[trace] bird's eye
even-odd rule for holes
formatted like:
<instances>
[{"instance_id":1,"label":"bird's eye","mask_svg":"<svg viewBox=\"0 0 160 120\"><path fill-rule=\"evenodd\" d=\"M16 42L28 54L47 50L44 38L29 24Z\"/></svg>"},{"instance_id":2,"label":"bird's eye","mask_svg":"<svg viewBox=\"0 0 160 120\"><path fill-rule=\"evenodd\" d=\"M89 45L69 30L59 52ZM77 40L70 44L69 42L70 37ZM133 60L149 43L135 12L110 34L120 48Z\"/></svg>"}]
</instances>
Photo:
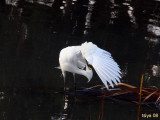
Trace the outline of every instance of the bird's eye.
<instances>
[{"instance_id":1,"label":"bird's eye","mask_svg":"<svg viewBox=\"0 0 160 120\"><path fill-rule=\"evenodd\" d=\"M88 67L90 71L91 70L92 70L90 66Z\"/></svg>"}]
</instances>

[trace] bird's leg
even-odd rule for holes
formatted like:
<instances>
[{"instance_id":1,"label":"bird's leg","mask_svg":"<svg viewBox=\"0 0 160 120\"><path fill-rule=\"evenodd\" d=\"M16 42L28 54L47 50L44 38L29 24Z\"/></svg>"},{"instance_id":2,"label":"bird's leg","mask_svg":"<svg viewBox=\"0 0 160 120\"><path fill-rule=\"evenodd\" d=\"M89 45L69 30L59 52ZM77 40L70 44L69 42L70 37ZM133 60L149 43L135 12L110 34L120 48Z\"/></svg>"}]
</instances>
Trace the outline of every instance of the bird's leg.
<instances>
[{"instance_id":1,"label":"bird's leg","mask_svg":"<svg viewBox=\"0 0 160 120\"><path fill-rule=\"evenodd\" d=\"M76 95L76 84L75 73L73 73L74 81L74 89Z\"/></svg>"},{"instance_id":2,"label":"bird's leg","mask_svg":"<svg viewBox=\"0 0 160 120\"><path fill-rule=\"evenodd\" d=\"M64 94L66 91L66 86L65 82L66 82L65 78L66 74L63 70L62 72L64 79Z\"/></svg>"},{"instance_id":3,"label":"bird's leg","mask_svg":"<svg viewBox=\"0 0 160 120\"><path fill-rule=\"evenodd\" d=\"M64 94L66 91L65 81L65 77L64 80Z\"/></svg>"}]
</instances>

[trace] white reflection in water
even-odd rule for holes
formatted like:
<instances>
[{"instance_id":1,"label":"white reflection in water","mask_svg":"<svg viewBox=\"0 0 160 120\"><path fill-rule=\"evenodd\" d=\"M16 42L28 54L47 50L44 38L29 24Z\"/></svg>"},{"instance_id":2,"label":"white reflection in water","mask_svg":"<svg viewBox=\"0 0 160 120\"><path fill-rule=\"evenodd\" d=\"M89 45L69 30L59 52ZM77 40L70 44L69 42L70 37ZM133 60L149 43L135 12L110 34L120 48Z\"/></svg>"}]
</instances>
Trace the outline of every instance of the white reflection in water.
<instances>
[{"instance_id":1,"label":"white reflection in water","mask_svg":"<svg viewBox=\"0 0 160 120\"><path fill-rule=\"evenodd\" d=\"M149 19L149 23L150 22L153 24L160 24L160 21L153 19Z\"/></svg>"},{"instance_id":2,"label":"white reflection in water","mask_svg":"<svg viewBox=\"0 0 160 120\"><path fill-rule=\"evenodd\" d=\"M5 0L5 3L8 5L17 6L18 0Z\"/></svg>"},{"instance_id":3,"label":"white reflection in water","mask_svg":"<svg viewBox=\"0 0 160 120\"><path fill-rule=\"evenodd\" d=\"M72 16L71 9L75 4L76 0L63 0L62 3L63 3L61 7L60 5L60 8L62 11L64 17L66 14L70 14L70 18L72 19Z\"/></svg>"},{"instance_id":4,"label":"white reflection in water","mask_svg":"<svg viewBox=\"0 0 160 120\"><path fill-rule=\"evenodd\" d=\"M119 6L119 5L115 3L115 0L110 0L111 4L112 2L112 6L109 7L112 8Z\"/></svg>"},{"instance_id":5,"label":"white reflection in water","mask_svg":"<svg viewBox=\"0 0 160 120\"><path fill-rule=\"evenodd\" d=\"M0 92L0 100L4 100L5 99L4 95L5 97L5 93L4 92Z\"/></svg>"},{"instance_id":6,"label":"white reflection in water","mask_svg":"<svg viewBox=\"0 0 160 120\"><path fill-rule=\"evenodd\" d=\"M67 1L63 1L63 6L60 6L60 8L62 11L62 12L64 16L66 12L65 11L65 7L67 3L65 2Z\"/></svg>"},{"instance_id":7,"label":"white reflection in water","mask_svg":"<svg viewBox=\"0 0 160 120\"><path fill-rule=\"evenodd\" d=\"M110 18L111 18L109 22L109 24L114 24L114 21L117 17L118 19L119 13L119 11L118 10L114 10L110 12Z\"/></svg>"},{"instance_id":8,"label":"white reflection in water","mask_svg":"<svg viewBox=\"0 0 160 120\"><path fill-rule=\"evenodd\" d=\"M122 4L128 7L128 11L127 11L130 18L130 22L134 24L136 24L136 19L134 15L134 8L130 5L132 4L126 3L124 3ZM128 2L130 2L129 0Z\"/></svg>"},{"instance_id":9,"label":"white reflection in water","mask_svg":"<svg viewBox=\"0 0 160 120\"><path fill-rule=\"evenodd\" d=\"M158 77L160 77L160 66L156 65L153 65L152 68L152 75Z\"/></svg>"},{"instance_id":10,"label":"white reflection in water","mask_svg":"<svg viewBox=\"0 0 160 120\"><path fill-rule=\"evenodd\" d=\"M92 13L90 13L88 12L86 16L86 20L85 24L86 28L91 28L90 20L91 20Z\"/></svg>"},{"instance_id":11,"label":"white reflection in water","mask_svg":"<svg viewBox=\"0 0 160 120\"><path fill-rule=\"evenodd\" d=\"M147 28L148 32L150 32L157 36L160 36L160 27L157 26L152 24L148 24Z\"/></svg>"},{"instance_id":12,"label":"white reflection in water","mask_svg":"<svg viewBox=\"0 0 160 120\"><path fill-rule=\"evenodd\" d=\"M129 6L131 4L127 3L123 3L123 5Z\"/></svg>"},{"instance_id":13,"label":"white reflection in water","mask_svg":"<svg viewBox=\"0 0 160 120\"><path fill-rule=\"evenodd\" d=\"M64 109L65 111L68 107L68 99L67 98L68 96L66 94L65 98L64 102L65 101L64 105Z\"/></svg>"},{"instance_id":14,"label":"white reflection in water","mask_svg":"<svg viewBox=\"0 0 160 120\"><path fill-rule=\"evenodd\" d=\"M66 4L66 2L67 1L63 0L62 3Z\"/></svg>"},{"instance_id":15,"label":"white reflection in water","mask_svg":"<svg viewBox=\"0 0 160 120\"><path fill-rule=\"evenodd\" d=\"M25 0L25 2L34 3L36 3L44 5L51 7L52 7L53 4L55 0ZM17 6L19 1L20 0L5 0L5 3L8 5Z\"/></svg>"},{"instance_id":16,"label":"white reflection in water","mask_svg":"<svg viewBox=\"0 0 160 120\"><path fill-rule=\"evenodd\" d=\"M94 5L96 1L94 0L89 0L89 5Z\"/></svg>"},{"instance_id":17,"label":"white reflection in water","mask_svg":"<svg viewBox=\"0 0 160 120\"><path fill-rule=\"evenodd\" d=\"M69 109L69 105L67 104L69 104L68 95L65 95L64 98L64 106L62 112L61 112L59 117L53 116L51 116L51 120L56 120L54 119L59 120L65 120L69 118L69 114L68 113Z\"/></svg>"},{"instance_id":18,"label":"white reflection in water","mask_svg":"<svg viewBox=\"0 0 160 120\"><path fill-rule=\"evenodd\" d=\"M94 8L94 4L97 2L94 0L89 0L88 7L88 12L86 16L85 27L86 29L84 31L84 35L88 34L88 29L91 28L91 21L92 13Z\"/></svg>"},{"instance_id":19,"label":"white reflection in water","mask_svg":"<svg viewBox=\"0 0 160 120\"><path fill-rule=\"evenodd\" d=\"M110 17L111 15L111 19L118 18L118 11L116 9L115 11L111 11L110 15L111 13Z\"/></svg>"},{"instance_id":20,"label":"white reflection in water","mask_svg":"<svg viewBox=\"0 0 160 120\"><path fill-rule=\"evenodd\" d=\"M44 5L46 5L50 7L52 7L54 0L43 0L45 1L41 0L37 0L37 3Z\"/></svg>"},{"instance_id":21,"label":"white reflection in water","mask_svg":"<svg viewBox=\"0 0 160 120\"><path fill-rule=\"evenodd\" d=\"M133 7L129 6L127 7L129 7L128 14L130 18L130 22L134 23L135 24L136 24L136 20L134 14L132 13L134 13L133 9L134 11Z\"/></svg>"},{"instance_id":22,"label":"white reflection in water","mask_svg":"<svg viewBox=\"0 0 160 120\"><path fill-rule=\"evenodd\" d=\"M24 23L22 23L22 31L24 35L23 34L24 38L22 39L26 40L28 37L28 29L26 24Z\"/></svg>"},{"instance_id":23,"label":"white reflection in water","mask_svg":"<svg viewBox=\"0 0 160 120\"><path fill-rule=\"evenodd\" d=\"M114 24L114 20L119 17L119 10L117 9L119 5L115 3L115 0L111 0L109 1L113 4L109 7L111 8L110 17L109 24Z\"/></svg>"},{"instance_id":24,"label":"white reflection in water","mask_svg":"<svg viewBox=\"0 0 160 120\"><path fill-rule=\"evenodd\" d=\"M60 6L60 9L63 10L64 8L64 6Z\"/></svg>"}]
</instances>

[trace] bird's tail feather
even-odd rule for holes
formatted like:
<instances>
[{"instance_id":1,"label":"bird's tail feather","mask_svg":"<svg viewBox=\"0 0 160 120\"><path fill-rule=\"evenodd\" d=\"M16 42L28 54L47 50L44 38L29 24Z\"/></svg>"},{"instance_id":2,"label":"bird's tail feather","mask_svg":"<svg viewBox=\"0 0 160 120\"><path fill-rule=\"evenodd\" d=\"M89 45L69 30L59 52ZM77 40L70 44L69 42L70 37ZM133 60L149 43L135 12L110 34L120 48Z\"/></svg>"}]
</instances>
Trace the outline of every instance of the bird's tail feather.
<instances>
[{"instance_id":1,"label":"bird's tail feather","mask_svg":"<svg viewBox=\"0 0 160 120\"><path fill-rule=\"evenodd\" d=\"M61 69L60 65L59 67L55 67L53 68Z\"/></svg>"}]
</instances>

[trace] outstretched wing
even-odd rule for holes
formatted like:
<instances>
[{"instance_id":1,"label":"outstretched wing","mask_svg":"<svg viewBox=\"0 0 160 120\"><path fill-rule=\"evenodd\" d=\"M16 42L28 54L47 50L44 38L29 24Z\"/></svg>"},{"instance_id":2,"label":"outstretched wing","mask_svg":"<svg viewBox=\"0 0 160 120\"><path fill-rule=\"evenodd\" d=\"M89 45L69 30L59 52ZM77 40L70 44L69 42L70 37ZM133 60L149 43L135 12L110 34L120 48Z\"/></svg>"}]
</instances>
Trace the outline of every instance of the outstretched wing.
<instances>
[{"instance_id":1,"label":"outstretched wing","mask_svg":"<svg viewBox=\"0 0 160 120\"><path fill-rule=\"evenodd\" d=\"M120 83L120 77L121 79L120 73L121 75L120 69L117 63L115 62L110 53L102 49L101 49L91 42L86 42L81 45L81 51L83 56L87 61L90 65L92 65L95 70L102 81L107 88L108 88L108 86L107 81L113 88L115 83L117 86L119 81Z\"/></svg>"}]
</instances>

